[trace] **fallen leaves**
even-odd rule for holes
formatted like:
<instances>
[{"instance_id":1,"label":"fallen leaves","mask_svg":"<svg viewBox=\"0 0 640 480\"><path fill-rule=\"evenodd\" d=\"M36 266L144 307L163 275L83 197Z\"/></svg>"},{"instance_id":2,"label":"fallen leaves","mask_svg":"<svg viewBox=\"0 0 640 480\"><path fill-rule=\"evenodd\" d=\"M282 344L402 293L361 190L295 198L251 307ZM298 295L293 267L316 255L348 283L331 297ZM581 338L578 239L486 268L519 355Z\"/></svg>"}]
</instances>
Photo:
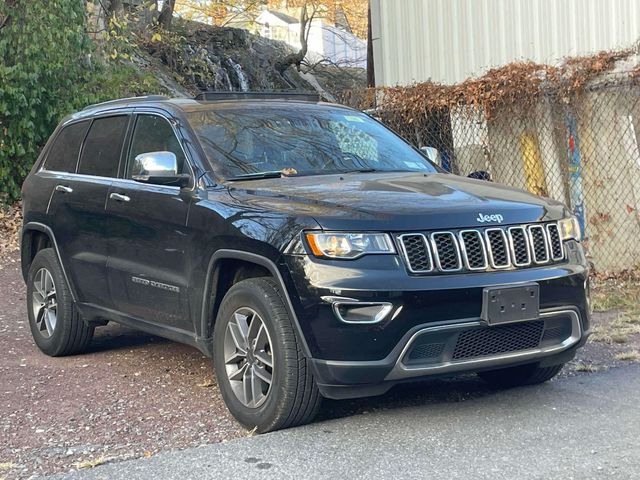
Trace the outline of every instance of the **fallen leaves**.
<instances>
[{"instance_id":1,"label":"fallen leaves","mask_svg":"<svg viewBox=\"0 0 640 480\"><path fill-rule=\"evenodd\" d=\"M94 459L89 459L84 461L78 462L74 464L74 467L78 469L89 469L107 463L110 459L107 457L102 456Z\"/></svg>"},{"instance_id":2,"label":"fallen leaves","mask_svg":"<svg viewBox=\"0 0 640 480\"><path fill-rule=\"evenodd\" d=\"M215 386L215 384L212 379L206 379L201 383L197 384L198 387L205 388L209 388Z\"/></svg>"},{"instance_id":3,"label":"fallen leaves","mask_svg":"<svg viewBox=\"0 0 640 480\"><path fill-rule=\"evenodd\" d=\"M636 361L640 360L640 352L636 350L631 350L633 351L628 351L619 353L614 356L614 359L620 361Z\"/></svg>"},{"instance_id":4,"label":"fallen leaves","mask_svg":"<svg viewBox=\"0 0 640 480\"><path fill-rule=\"evenodd\" d=\"M0 204L0 258L4 258L8 254L17 251L19 248L19 236L22 224L22 218L21 203L20 202L8 207L2 207Z\"/></svg>"}]
</instances>

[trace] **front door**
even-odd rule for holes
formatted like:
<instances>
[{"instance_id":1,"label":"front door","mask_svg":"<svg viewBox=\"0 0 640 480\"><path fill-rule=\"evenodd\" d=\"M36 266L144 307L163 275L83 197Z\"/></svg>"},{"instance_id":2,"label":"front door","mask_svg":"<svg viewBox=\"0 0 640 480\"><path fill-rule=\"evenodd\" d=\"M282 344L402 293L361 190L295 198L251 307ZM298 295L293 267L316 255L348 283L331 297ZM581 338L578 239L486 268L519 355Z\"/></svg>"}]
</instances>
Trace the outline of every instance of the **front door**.
<instances>
[{"instance_id":1,"label":"front door","mask_svg":"<svg viewBox=\"0 0 640 480\"><path fill-rule=\"evenodd\" d=\"M107 270L110 293L116 309L127 316L192 332L193 326L189 319L188 294L188 261L186 253L190 245L192 233L186 226L192 191L187 188L139 183L130 178L137 174L135 161L137 155L150 152L167 151L174 153L178 159L178 164L183 173L189 173L190 169L177 136L168 120L156 114L137 114L123 179L113 181L107 200L110 230L110 243Z\"/></svg>"}]
</instances>

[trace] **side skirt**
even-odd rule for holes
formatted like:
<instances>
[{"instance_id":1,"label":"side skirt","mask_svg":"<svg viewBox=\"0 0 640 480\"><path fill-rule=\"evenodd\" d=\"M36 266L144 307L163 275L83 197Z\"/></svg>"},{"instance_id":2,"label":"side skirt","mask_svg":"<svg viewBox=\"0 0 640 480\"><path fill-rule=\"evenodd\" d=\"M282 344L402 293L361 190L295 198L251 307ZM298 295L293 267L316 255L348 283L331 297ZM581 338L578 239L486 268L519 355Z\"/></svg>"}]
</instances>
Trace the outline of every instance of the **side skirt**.
<instances>
[{"instance_id":1,"label":"side skirt","mask_svg":"<svg viewBox=\"0 0 640 480\"><path fill-rule=\"evenodd\" d=\"M188 331L125 315L119 312L94 305L95 304L77 303L76 307L86 322L97 322L112 321L137 330L195 347L208 357L212 357L212 349L211 342Z\"/></svg>"}]
</instances>

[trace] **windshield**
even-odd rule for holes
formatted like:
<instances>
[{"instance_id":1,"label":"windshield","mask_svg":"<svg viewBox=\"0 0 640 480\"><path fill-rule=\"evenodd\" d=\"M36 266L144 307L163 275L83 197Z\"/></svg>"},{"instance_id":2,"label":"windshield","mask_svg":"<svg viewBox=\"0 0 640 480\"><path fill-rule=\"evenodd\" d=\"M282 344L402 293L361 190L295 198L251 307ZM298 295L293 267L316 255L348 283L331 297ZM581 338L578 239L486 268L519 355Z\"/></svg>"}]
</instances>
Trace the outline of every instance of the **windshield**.
<instances>
[{"instance_id":1,"label":"windshield","mask_svg":"<svg viewBox=\"0 0 640 480\"><path fill-rule=\"evenodd\" d=\"M312 105L270 106L219 106L215 109L187 113L190 123L196 132L214 170L225 178L255 177L260 174L307 175L341 173L360 171L402 171L435 173L436 168L401 138L365 114L351 110Z\"/></svg>"}]
</instances>

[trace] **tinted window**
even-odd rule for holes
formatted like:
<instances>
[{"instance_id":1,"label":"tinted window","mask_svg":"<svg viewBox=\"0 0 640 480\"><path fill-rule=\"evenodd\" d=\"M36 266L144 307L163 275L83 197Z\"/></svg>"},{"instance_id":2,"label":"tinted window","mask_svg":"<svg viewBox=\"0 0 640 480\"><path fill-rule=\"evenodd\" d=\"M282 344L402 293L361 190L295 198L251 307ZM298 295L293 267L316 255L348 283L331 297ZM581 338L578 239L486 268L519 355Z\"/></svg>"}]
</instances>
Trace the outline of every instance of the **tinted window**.
<instances>
[{"instance_id":1,"label":"tinted window","mask_svg":"<svg viewBox=\"0 0 640 480\"><path fill-rule=\"evenodd\" d=\"M100 176L113 177L117 177L120 156L127 125L128 117L123 115L98 119L94 120L85 141L78 169L78 173Z\"/></svg>"},{"instance_id":2,"label":"tinted window","mask_svg":"<svg viewBox=\"0 0 640 480\"><path fill-rule=\"evenodd\" d=\"M382 125L364 114L348 109L311 105L304 106L232 107L219 106L215 109L188 113L190 123L196 132L215 170L227 177L238 177L262 172L283 171L290 175L338 173L358 170L423 172L432 173L437 170L425 158L402 139Z\"/></svg>"},{"instance_id":3,"label":"tinted window","mask_svg":"<svg viewBox=\"0 0 640 480\"><path fill-rule=\"evenodd\" d=\"M55 140L45 162L45 169L65 172L75 172L81 146L90 123L89 121L84 121L64 127Z\"/></svg>"},{"instance_id":4,"label":"tinted window","mask_svg":"<svg viewBox=\"0 0 640 480\"><path fill-rule=\"evenodd\" d=\"M139 115L137 119L130 149L128 161L127 174L127 178L140 173L136 169L137 165L135 161L135 157L143 153L166 151L174 153L177 157L178 173L188 173L188 168L185 164L185 157L179 141L175 135L173 129L166 119L155 115Z\"/></svg>"}]
</instances>

